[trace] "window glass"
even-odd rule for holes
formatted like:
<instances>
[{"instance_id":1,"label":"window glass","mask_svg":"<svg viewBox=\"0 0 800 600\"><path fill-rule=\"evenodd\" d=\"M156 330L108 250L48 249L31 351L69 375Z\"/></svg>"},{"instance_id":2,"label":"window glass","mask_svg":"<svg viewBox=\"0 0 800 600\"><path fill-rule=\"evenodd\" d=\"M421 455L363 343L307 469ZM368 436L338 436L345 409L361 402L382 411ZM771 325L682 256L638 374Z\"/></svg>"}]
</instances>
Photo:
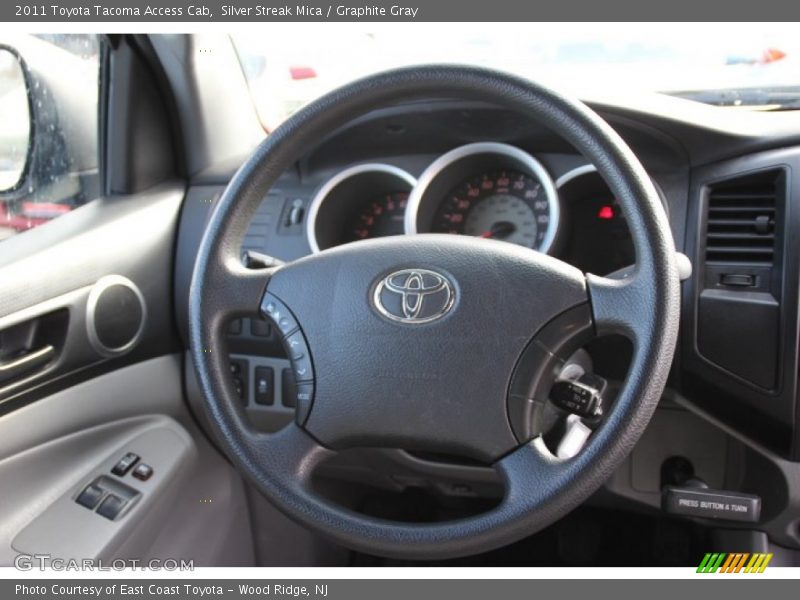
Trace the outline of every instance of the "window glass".
<instances>
[{"instance_id":1,"label":"window glass","mask_svg":"<svg viewBox=\"0 0 800 600\"><path fill-rule=\"evenodd\" d=\"M746 107L768 110L800 107L800 37L795 23L681 23L679 31L662 23L569 23L437 24L419 23L410 37L407 28L387 27L374 23L344 24L340 27L287 23L266 33L253 31L232 35L256 107L266 130L271 131L295 110L321 94L354 79L383 69L427 63L462 63L490 67L520 75L586 98L661 92L719 106Z\"/></svg>"},{"instance_id":2,"label":"window glass","mask_svg":"<svg viewBox=\"0 0 800 600\"><path fill-rule=\"evenodd\" d=\"M30 112L23 68L21 62L12 49L0 46L0 190L5 191L11 190L21 184L23 179L27 160L30 136Z\"/></svg>"}]
</instances>

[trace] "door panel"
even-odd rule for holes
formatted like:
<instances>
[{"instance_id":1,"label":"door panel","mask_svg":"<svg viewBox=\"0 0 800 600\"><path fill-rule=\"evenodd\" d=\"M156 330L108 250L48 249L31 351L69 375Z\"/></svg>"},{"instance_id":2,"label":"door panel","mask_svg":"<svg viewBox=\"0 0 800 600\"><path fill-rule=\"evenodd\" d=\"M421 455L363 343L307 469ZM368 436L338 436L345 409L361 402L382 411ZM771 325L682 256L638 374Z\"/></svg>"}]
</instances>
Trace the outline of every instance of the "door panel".
<instances>
[{"instance_id":1,"label":"door panel","mask_svg":"<svg viewBox=\"0 0 800 600\"><path fill-rule=\"evenodd\" d=\"M41 227L4 241L0 250L0 364L34 352L45 342L31 343L31 348L17 347L19 336L9 336L17 328L38 325L39 332L50 332L55 351L50 360L11 378L0 378L0 413L8 412L40 397L115 368L176 350L179 344L174 325L171 289L173 246L183 191L181 183L162 184L147 193L94 201ZM121 352L110 354L93 342L89 322L92 291L101 279L111 275L123 277L139 290L143 304L143 325L134 345ZM36 321L63 309L68 316L62 323ZM112 297L111 309L126 309L124 300L115 305ZM64 331L53 331L57 324Z\"/></svg>"},{"instance_id":2,"label":"door panel","mask_svg":"<svg viewBox=\"0 0 800 600\"><path fill-rule=\"evenodd\" d=\"M137 37L98 38L90 71L76 57L75 48L53 48L70 36L58 36L58 43L41 35L9 38L27 65L28 93L47 88L45 110L31 101L34 134L29 175L23 186L0 194L1 225L14 230L0 241L0 565L10 565L20 553L44 553L55 557L195 560L195 565L251 565L255 561L248 505L242 478L199 430L184 400L182 346L175 324L173 273L178 222L185 199L182 145L169 89ZM131 452L139 457L130 470L113 472L120 458ZM33 218L34 209L53 213L25 225L19 218ZM152 475L140 470L138 480L133 472L144 463L152 467ZM58 173L43 170L58 162ZM78 67L85 79L74 76Z\"/></svg>"},{"instance_id":3,"label":"door panel","mask_svg":"<svg viewBox=\"0 0 800 600\"><path fill-rule=\"evenodd\" d=\"M198 431L182 399L180 357L172 354L120 369L47 397L0 418L0 515L0 565L11 565L18 554L45 553L60 558L121 558L145 560L162 557L196 561L195 565L252 565L254 561L249 518L242 479ZM98 477L106 477L141 494L130 509L113 522L74 502L78 494ZM112 466L127 452L134 452L155 471L148 481L139 481L129 473L119 478L111 473Z\"/></svg>"}]
</instances>

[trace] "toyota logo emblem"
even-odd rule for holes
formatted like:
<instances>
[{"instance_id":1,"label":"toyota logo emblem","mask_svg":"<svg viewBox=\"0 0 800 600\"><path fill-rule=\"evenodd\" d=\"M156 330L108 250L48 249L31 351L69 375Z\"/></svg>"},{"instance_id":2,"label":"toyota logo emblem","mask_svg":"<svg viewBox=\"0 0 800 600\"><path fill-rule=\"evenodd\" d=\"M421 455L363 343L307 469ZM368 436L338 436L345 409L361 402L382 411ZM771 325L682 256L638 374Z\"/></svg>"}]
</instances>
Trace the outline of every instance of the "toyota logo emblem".
<instances>
[{"instance_id":1,"label":"toyota logo emblem","mask_svg":"<svg viewBox=\"0 0 800 600\"><path fill-rule=\"evenodd\" d=\"M445 316L452 308L455 298L454 285L443 275L426 269L404 269L392 273L380 280L375 289L373 296L373 303L378 312L385 317L396 322L415 324L429 323Z\"/></svg>"}]
</instances>

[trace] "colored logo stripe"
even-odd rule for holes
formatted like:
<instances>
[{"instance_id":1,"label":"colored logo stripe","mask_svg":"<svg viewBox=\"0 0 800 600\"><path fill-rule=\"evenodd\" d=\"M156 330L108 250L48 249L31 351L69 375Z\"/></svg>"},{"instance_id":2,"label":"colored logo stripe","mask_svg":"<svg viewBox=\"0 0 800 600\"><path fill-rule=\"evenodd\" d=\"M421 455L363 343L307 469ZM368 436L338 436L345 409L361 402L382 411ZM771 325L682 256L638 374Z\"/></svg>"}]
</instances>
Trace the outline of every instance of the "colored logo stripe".
<instances>
[{"instance_id":1,"label":"colored logo stripe","mask_svg":"<svg viewBox=\"0 0 800 600\"><path fill-rule=\"evenodd\" d=\"M752 554L746 553L706 553L696 572L701 573L737 573L741 572L748 573L763 573L772 559L773 554L757 553Z\"/></svg>"},{"instance_id":2,"label":"colored logo stripe","mask_svg":"<svg viewBox=\"0 0 800 600\"><path fill-rule=\"evenodd\" d=\"M735 553L729 555L722 567L721 572L728 573L739 573L744 566L745 562L750 555L749 553Z\"/></svg>"},{"instance_id":3,"label":"colored logo stripe","mask_svg":"<svg viewBox=\"0 0 800 600\"><path fill-rule=\"evenodd\" d=\"M744 571L746 573L763 573L772 558L773 554L754 554Z\"/></svg>"},{"instance_id":4,"label":"colored logo stripe","mask_svg":"<svg viewBox=\"0 0 800 600\"><path fill-rule=\"evenodd\" d=\"M700 565L697 570L698 573L715 573L726 556L724 553L707 553L704 557Z\"/></svg>"}]
</instances>

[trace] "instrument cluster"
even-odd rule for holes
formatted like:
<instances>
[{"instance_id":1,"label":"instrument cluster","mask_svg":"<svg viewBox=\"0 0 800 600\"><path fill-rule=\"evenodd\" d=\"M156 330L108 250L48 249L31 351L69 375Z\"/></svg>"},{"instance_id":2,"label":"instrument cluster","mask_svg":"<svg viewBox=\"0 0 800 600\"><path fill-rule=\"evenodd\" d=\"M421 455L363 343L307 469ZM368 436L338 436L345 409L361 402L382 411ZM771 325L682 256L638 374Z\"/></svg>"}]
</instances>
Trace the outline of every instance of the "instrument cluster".
<instances>
[{"instance_id":1,"label":"instrument cluster","mask_svg":"<svg viewBox=\"0 0 800 600\"><path fill-rule=\"evenodd\" d=\"M582 246L559 229L565 218L589 228L597 218L597 231L609 230L609 219L615 222L613 246L623 246L627 228L620 210L604 182L590 165L583 166L554 181L545 167L534 157L515 146L493 142L479 142L458 147L437 158L416 178L399 167L381 163L362 164L343 170L324 183L311 202L306 226L310 246L315 253L348 242L392 235L426 233L445 233L504 241L545 253L570 255L572 264L610 271L626 265L633 257L627 248L617 251L608 265L598 264L596 252L607 255L609 250L602 239ZM565 191L589 198L563 215L562 207ZM590 250L584 258L582 250Z\"/></svg>"}]
</instances>

